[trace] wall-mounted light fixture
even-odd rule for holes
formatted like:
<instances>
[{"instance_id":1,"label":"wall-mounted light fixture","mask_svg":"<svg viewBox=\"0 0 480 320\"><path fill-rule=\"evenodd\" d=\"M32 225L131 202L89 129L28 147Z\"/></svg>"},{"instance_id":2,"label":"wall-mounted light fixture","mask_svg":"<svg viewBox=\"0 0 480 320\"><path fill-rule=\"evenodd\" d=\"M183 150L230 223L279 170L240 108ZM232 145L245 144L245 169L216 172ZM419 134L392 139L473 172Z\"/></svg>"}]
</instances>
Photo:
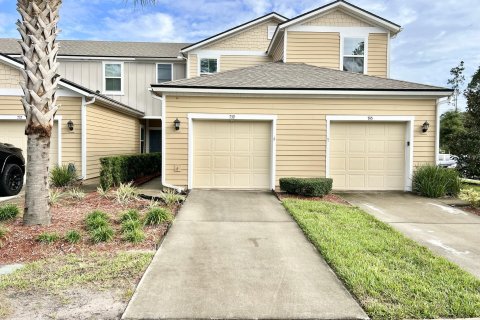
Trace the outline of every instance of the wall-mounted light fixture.
<instances>
[{"instance_id":1,"label":"wall-mounted light fixture","mask_svg":"<svg viewBox=\"0 0 480 320\"><path fill-rule=\"evenodd\" d=\"M428 121L425 121L422 126L422 132L425 133L428 131L430 125Z\"/></svg>"},{"instance_id":2,"label":"wall-mounted light fixture","mask_svg":"<svg viewBox=\"0 0 480 320\"><path fill-rule=\"evenodd\" d=\"M174 124L175 130L179 130L180 129L180 125L181 123L179 119L177 117L174 121Z\"/></svg>"},{"instance_id":3,"label":"wall-mounted light fixture","mask_svg":"<svg viewBox=\"0 0 480 320\"><path fill-rule=\"evenodd\" d=\"M73 131L74 129L74 124L72 120L70 120L67 122L67 126L70 131Z\"/></svg>"}]
</instances>

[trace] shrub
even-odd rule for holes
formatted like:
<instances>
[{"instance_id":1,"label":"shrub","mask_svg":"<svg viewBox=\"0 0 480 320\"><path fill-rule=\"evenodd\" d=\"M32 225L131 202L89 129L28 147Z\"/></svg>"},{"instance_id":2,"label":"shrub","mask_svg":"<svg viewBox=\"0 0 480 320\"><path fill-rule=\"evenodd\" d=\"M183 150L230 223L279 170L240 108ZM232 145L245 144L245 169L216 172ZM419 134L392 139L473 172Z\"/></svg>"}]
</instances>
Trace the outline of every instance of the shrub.
<instances>
[{"instance_id":1,"label":"shrub","mask_svg":"<svg viewBox=\"0 0 480 320\"><path fill-rule=\"evenodd\" d=\"M59 202L60 198L64 195L63 194L60 190L56 189L50 189L49 192L49 201L50 205L54 205Z\"/></svg>"},{"instance_id":2,"label":"shrub","mask_svg":"<svg viewBox=\"0 0 480 320\"><path fill-rule=\"evenodd\" d=\"M102 197L104 198L108 198L109 189L108 188L104 189L103 187L99 186L96 190L97 194L98 194Z\"/></svg>"},{"instance_id":3,"label":"shrub","mask_svg":"<svg viewBox=\"0 0 480 320\"><path fill-rule=\"evenodd\" d=\"M137 199L138 195L138 190L131 182L126 184L121 183L120 185L115 192L116 196L117 202L121 204L126 204L133 200Z\"/></svg>"},{"instance_id":4,"label":"shrub","mask_svg":"<svg viewBox=\"0 0 480 320\"><path fill-rule=\"evenodd\" d=\"M124 232L123 236L123 240L126 241L134 243L138 243L143 241L145 238L145 234L142 229L138 228L136 229L135 229Z\"/></svg>"},{"instance_id":5,"label":"shrub","mask_svg":"<svg viewBox=\"0 0 480 320\"><path fill-rule=\"evenodd\" d=\"M100 227L104 227L108 226L109 222L109 218L108 215L104 212L97 210L94 211L90 213L89 213L85 219L85 225L87 230L91 231Z\"/></svg>"},{"instance_id":6,"label":"shrub","mask_svg":"<svg viewBox=\"0 0 480 320\"><path fill-rule=\"evenodd\" d=\"M60 238L60 237L57 232L56 234L55 232L51 233L47 232L44 232L37 236L37 241L38 241L45 244L50 244L55 242L59 240Z\"/></svg>"},{"instance_id":7,"label":"shrub","mask_svg":"<svg viewBox=\"0 0 480 320\"><path fill-rule=\"evenodd\" d=\"M311 197L321 197L330 193L332 189L333 180L329 178L280 178L280 188L284 191L290 194L294 194Z\"/></svg>"},{"instance_id":8,"label":"shrub","mask_svg":"<svg viewBox=\"0 0 480 320\"><path fill-rule=\"evenodd\" d=\"M84 191L78 188L74 188L68 191L68 193L69 197L76 200L82 200L84 199L86 195Z\"/></svg>"},{"instance_id":9,"label":"shrub","mask_svg":"<svg viewBox=\"0 0 480 320\"><path fill-rule=\"evenodd\" d=\"M151 208L147 213L145 219L145 224L148 225L156 225L173 221L173 216L171 212L167 209L163 208Z\"/></svg>"},{"instance_id":10,"label":"shrub","mask_svg":"<svg viewBox=\"0 0 480 320\"><path fill-rule=\"evenodd\" d=\"M122 233L124 233L132 231L136 229L140 229L141 228L141 224L139 220L125 220L121 225L121 229Z\"/></svg>"},{"instance_id":11,"label":"shrub","mask_svg":"<svg viewBox=\"0 0 480 320\"><path fill-rule=\"evenodd\" d=\"M480 191L477 191L473 189L463 189L460 193L459 198L462 200L469 202L471 206L476 207L480 207Z\"/></svg>"},{"instance_id":12,"label":"shrub","mask_svg":"<svg viewBox=\"0 0 480 320\"><path fill-rule=\"evenodd\" d=\"M77 174L75 168L72 166L66 165L62 165L58 166L58 165L51 170L50 175L50 181L53 186L58 187L66 187L72 185L77 179Z\"/></svg>"},{"instance_id":13,"label":"shrub","mask_svg":"<svg viewBox=\"0 0 480 320\"><path fill-rule=\"evenodd\" d=\"M15 204L6 204L2 206L0 206L0 221L4 221L12 219L16 217L20 212L20 211L17 205Z\"/></svg>"},{"instance_id":14,"label":"shrub","mask_svg":"<svg viewBox=\"0 0 480 320\"><path fill-rule=\"evenodd\" d=\"M160 194L160 198L166 205L170 206L176 204L182 203L187 198L183 195L179 194L172 190L170 190L166 192L163 192Z\"/></svg>"},{"instance_id":15,"label":"shrub","mask_svg":"<svg viewBox=\"0 0 480 320\"><path fill-rule=\"evenodd\" d=\"M130 220L134 220L139 221L140 219L140 215L137 209L129 209L121 214L120 219L121 222L124 222Z\"/></svg>"},{"instance_id":16,"label":"shrub","mask_svg":"<svg viewBox=\"0 0 480 320\"><path fill-rule=\"evenodd\" d=\"M100 161L101 166L100 177L100 183L103 189L106 189L110 187L117 186L121 183L128 182L144 176L156 174L161 172L161 153L149 153L147 154L125 155L101 158Z\"/></svg>"},{"instance_id":17,"label":"shrub","mask_svg":"<svg viewBox=\"0 0 480 320\"><path fill-rule=\"evenodd\" d=\"M92 242L97 243L103 242L107 242L112 240L114 236L114 231L108 224L104 226L100 226L90 231L90 234Z\"/></svg>"},{"instance_id":18,"label":"shrub","mask_svg":"<svg viewBox=\"0 0 480 320\"><path fill-rule=\"evenodd\" d=\"M460 192L461 182L457 170L444 168L429 164L418 167L413 174L412 187L413 191L423 196L434 198L442 197L446 195L456 196Z\"/></svg>"},{"instance_id":19,"label":"shrub","mask_svg":"<svg viewBox=\"0 0 480 320\"><path fill-rule=\"evenodd\" d=\"M76 243L80 242L81 238L81 236L79 232L75 230L70 230L65 234L64 239L68 242L72 244L76 244Z\"/></svg>"},{"instance_id":20,"label":"shrub","mask_svg":"<svg viewBox=\"0 0 480 320\"><path fill-rule=\"evenodd\" d=\"M9 231L8 229L0 225L0 249L3 245L3 241L6 237Z\"/></svg>"}]
</instances>

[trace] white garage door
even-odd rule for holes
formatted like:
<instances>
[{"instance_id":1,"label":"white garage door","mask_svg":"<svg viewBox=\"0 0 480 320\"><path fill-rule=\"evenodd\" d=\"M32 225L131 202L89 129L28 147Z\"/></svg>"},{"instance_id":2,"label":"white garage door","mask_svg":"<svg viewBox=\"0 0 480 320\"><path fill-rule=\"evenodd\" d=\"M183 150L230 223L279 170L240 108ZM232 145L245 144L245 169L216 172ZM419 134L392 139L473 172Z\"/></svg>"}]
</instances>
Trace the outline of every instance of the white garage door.
<instances>
[{"instance_id":1,"label":"white garage door","mask_svg":"<svg viewBox=\"0 0 480 320\"><path fill-rule=\"evenodd\" d=\"M372 122L332 122L330 128L330 175L333 179L333 188L337 190L404 190L405 182L405 155L406 133L406 124L399 122L382 123Z\"/></svg>"},{"instance_id":2,"label":"white garage door","mask_svg":"<svg viewBox=\"0 0 480 320\"><path fill-rule=\"evenodd\" d=\"M26 155L27 147L27 136L24 134L25 122L24 120L20 121L6 120L0 120L0 142L7 143L11 144L22 149L24 157L27 159ZM50 162L51 166L57 165L58 161L58 126L56 121L52 132L50 154Z\"/></svg>"},{"instance_id":3,"label":"white garage door","mask_svg":"<svg viewBox=\"0 0 480 320\"><path fill-rule=\"evenodd\" d=\"M214 121L198 120L193 122L194 147L193 170L193 188L266 189L270 188L271 137L271 123L258 121Z\"/></svg>"}]
</instances>

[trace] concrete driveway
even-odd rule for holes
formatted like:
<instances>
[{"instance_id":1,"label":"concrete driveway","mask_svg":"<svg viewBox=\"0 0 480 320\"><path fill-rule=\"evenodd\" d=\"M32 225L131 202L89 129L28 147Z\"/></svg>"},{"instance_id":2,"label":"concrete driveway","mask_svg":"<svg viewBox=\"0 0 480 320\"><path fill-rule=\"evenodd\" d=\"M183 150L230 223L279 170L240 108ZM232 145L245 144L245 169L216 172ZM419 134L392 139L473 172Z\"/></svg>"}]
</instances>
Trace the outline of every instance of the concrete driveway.
<instances>
[{"instance_id":1,"label":"concrete driveway","mask_svg":"<svg viewBox=\"0 0 480 320\"><path fill-rule=\"evenodd\" d=\"M348 193L340 195L351 203L362 208L382 221L386 222L412 239L441 255L480 278L480 217L456 208L451 207L437 200L421 197L407 193Z\"/></svg>"},{"instance_id":2,"label":"concrete driveway","mask_svg":"<svg viewBox=\"0 0 480 320\"><path fill-rule=\"evenodd\" d=\"M360 319L368 318L364 312L327 265L275 197L269 192L227 191L209 191L193 190L141 281L124 314L122 319Z\"/></svg>"}]
</instances>

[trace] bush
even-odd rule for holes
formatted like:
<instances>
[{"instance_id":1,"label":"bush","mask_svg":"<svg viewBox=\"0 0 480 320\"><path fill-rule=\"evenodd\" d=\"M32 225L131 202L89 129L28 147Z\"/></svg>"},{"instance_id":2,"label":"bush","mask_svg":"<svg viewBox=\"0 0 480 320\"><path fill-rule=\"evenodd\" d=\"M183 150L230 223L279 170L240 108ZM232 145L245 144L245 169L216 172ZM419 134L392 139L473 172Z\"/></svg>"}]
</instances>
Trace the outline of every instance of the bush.
<instances>
[{"instance_id":1,"label":"bush","mask_svg":"<svg viewBox=\"0 0 480 320\"><path fill-rule=\"evenodd\" d=\"M150 175L161 173L161 153L149 153L145 154L125 155L101 158L100 161L101 166L100 177L100 183L103 189L106 189L112 187L117 186L121 183L132 181L138 178Z\"/></svg>"},{"instance_id":2,"label":"bush","mask_svg":"<svg viewBox=\"0 0 480 320\"><path fill-rule=\"evenodd\" d=\"M15 204L6 204L2 206L0 206L0 221L4 221L12 219L16 217L20 212L20 211L17 205Z\"/></svg>"},{"instance_id":3,"label":"bush","mask_svg":"<svg viewBox=\"0 0 480 320\"><path fill-rule=\"evenodd\" d=\"M68 193L69 197L76 200L82 200L84 199L86 195L84 191L78 188L74 188L68 191Z\"/></svg>"},{"instance_id":4,"label":"bush","mask_svg":"<svg viewBox=\"0 0 480 320\"><path fill-rule=\"evenodd\" d=\"M90 234L92 242L97 243L103 242L107 242L112 240L114 236L114 231L108 224L104 226L100 226L90 231Z\"/></svg>"},{"instance_id":5,"label":"bush","mask_svg":"<svg viewBox=\"0 0 480 320\"><path fill-rule=\"evenodd\" d=\"M423 196L431 198L439 198L447 195L456 196L460 192L461 186L461 182L457 170L444 168L429 164L418 167L413 174L412 187L413 191Z\"/></svg>"},{"instance_id":6,"label":"bush","mask_svg":"<svg viewBox=\"0 0 480 320\"><path fill-rule=\"evenodd\" d=\"M185 196L177 193L174 191L170 190L166 192L162 192L160 195L160 198L166 205L171 206L175 204L178 204L183 202L186 198Z\"/></svg>"},{"instance_id":7,"label":"bush","mask_svg":"<svg viewBox=\"0 0 480 320\"><path fill-rule=\"evenodd\" d=\"M57 165L51 170L50 175L50 181L53 186L58 187L66 187L71 185L78 179L75 168L73 166L63 165L59 166Z\"/></svg>"},{"instance_id":8,"label":"bush","mask_svg":"<svg viewBox=\"0 0 480 320\"><path fill-rule=\"evenodd\" d=\"M280 188L284 191L290 194L294 194L311 197L321 197L330 193L332 189L333 180L329 178L281 178L279 182L280 182Z\"/></svg>"},{"instance_id":9,"label":"bush","mask_svg":"<svg viewBox=\"0 0 480 320\"><path fill-rule=\"evenodd\" d=\"M109 189L104 189L104 188L100 186L98 187L97 187L96 191L99 196L103 198L108 198L109 194Z\"/></svg>"},{"instance_id":10,"label":"bush","mask_svg":"<svg viewBox=\"0 0 480 320\"><path fill-rule=\"evenodd\" d=\"M121 183L120 185L115 192L116 198L118 203L122 204L126 204L133 200L137 199L138 195L138 190L131 182L126 184Z\"/></svg>"},{"instance_id":11,"label":"bush","mask_svg":"<svg viewBox=\"0 0 480 320\"><path fill-rule=\"evenodd\" d=\"M94 211L90 213L89 213L85 219L85 225L87 230L91 231L98 228L108 226L109 222L109 218L107 214L104 212L97 210Z\"/></svg>"},{"instance_id":12,"label":"bush","mask_svg":"<svg viewBox=\"0 0 480 320\"><path fill-rule=\"evenodd\" d=\"M148 225L156 225L173 221L173 217L172 213L168 210L164 208L151 208L147 213L145 219L145 224Z\"/></svg>"},{"instance_id":13,"label":"bush","mask_svg":"<svg viewBox=\"0 0 480 320\"><path fill-rule=\"evenodd\" d=\"M124 222L129 220L133 220L140 221L140 215L137 209L129 209L121 214L120 219L121 222Z\"/></svg>"},{"instance_id":14,"label":"bush","mask_svg":"<svg viewBox=\"0 0 480 320\"><path fill-rule=\"evenodd\" d=\"M121 225L121 229L122 233L124 233L132 231L137 229L141 229L141 224L139 220L125 220Z\"/></svg>"},{"instance_id":15,"label":"bush","mask_svg":"<svg viewBox=\"0 0 480 320\"><path fill-rule=\"evenodd\" d=\"M123 240L126 241L134 243L138 243L143 241L145 238L145 234L142 229L139 228L124 232L123 236Z\"/></svg>"},{"instance_id":16,"label":"bush","mask_svg":"<svg viewBox=\"0 0 480 320\"><path fill-rule=\"evenodd\" d=\"M60 238L60 237L57 232L56 234L55 232L51 233L47 232L44 232L37 236L37 241L38 241L45 244L50 244L55 242L59 240Z\"/></svg>"},{"instance_id":17,"label":"bush","mask_svg":"<svg viewBox=\"0 0 480 320\"><path fill-rule=\"evenodd\" d=\"M473 189L463 189L460 193L459 198L462 200L469 202L471 206L476 207L480 207L480 191L477 191Z\"/></svg>"},{"instance_id":18,"label":"bush","mask_svg":"<svg viewBox=\"0 0 480 320\"><path fill-rule=\"evenodd\" d=\"M49 203L50 205L54 205L59 202L63 194L60 190L56 189L50 189L49 192Z\"/></svg>"},{"instance_id":19,"label":"bush","mask_svg":"<svg viewBox=\"0 0 480 320\"><path fill-rule=\"evenodd\" d=\"M71 230L66 233L64 239L68 242L72 244L76 244L76 243L80 242L81 238L81 236L79 232L75 230Z\"/></svg>"}]
</instances>

